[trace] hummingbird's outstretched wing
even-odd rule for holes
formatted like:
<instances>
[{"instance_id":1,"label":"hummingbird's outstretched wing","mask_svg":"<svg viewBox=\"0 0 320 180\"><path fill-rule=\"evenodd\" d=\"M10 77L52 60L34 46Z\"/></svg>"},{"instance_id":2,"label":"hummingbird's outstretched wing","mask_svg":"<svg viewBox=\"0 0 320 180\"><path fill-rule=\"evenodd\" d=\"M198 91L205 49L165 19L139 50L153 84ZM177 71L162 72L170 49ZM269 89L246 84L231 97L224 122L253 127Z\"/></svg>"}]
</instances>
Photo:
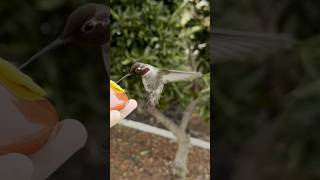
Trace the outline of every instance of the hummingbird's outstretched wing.
<instances>
[{"instance_id":1,"label":"hummingbird's outstretched wing","mask_svg":"<svg viewBox=\"0 0 320 180\"><path fill-rule=\"evenodd\" d=\"M210 33L210 49L211 63L217 63L224 62L232 60L241 60L250 57L265 55L280 50L288 48L294 44L294 40L290 37L286 35L272 34L262 33L240 32L235 31L219 30L213 30L215 31Z\"/></svg>"},{"instance_id":2,"label":"hummingbird's outstretched wing","mask_svg":"<svg viewBox=\"0 0 320 180\"><path fill-rule=\"evenodd\" d=\"M161 70L161 81L164 83L180 81L194 80L192 79L198 78L202 76L202 73L198 72L189 72L185 71L167 70Z\"/></svg>"}]
</instances>

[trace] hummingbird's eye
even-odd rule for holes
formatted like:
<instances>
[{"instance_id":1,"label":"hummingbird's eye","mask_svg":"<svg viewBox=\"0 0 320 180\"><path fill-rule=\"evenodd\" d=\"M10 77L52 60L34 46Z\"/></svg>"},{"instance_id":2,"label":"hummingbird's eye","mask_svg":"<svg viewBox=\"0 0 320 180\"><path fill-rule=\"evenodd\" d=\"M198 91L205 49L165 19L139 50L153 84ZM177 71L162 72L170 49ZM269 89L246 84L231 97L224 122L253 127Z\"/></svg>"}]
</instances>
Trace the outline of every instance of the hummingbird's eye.
<instances>
[{"instance_id":1,"label":"hummingbird's eye","mask_svg":"<svg viewBox=\"0 0 320 180\"><path fill-rule=\"evenodd\" d=\"M135 71L137 72L135 73L139 73L142 69L143 68L139 67L138 68L137 67Z\"/></svg>"},{"instance_id":2,"label":"hummingbird's eye","mask_svg":"<svg viewBox=\"0 0 320 180\"><path fill-rule=\"evenodd\" d=\"M86 22L88 23L85 23L81 29L82 32L88 33L94 30L95 26L95 24L90 21Z\"/></svg>"}]
</instances>

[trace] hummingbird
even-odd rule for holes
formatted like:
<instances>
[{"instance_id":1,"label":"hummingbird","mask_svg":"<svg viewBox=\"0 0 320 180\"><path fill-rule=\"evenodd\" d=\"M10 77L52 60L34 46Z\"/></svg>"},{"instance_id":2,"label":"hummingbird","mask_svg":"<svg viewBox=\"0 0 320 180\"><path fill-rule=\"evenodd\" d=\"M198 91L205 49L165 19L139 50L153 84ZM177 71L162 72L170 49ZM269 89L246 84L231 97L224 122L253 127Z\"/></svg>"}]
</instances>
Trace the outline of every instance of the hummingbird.
<instances>
[{"instance_id":1,"label":"hummingbird","mask_svg":"<svg viewBox=\"0 0 320 180\"><path fill-rule=\"evenodd\" d=\"M34 61L40 56L49 51L64 44L86 44L97 45L101 47L105 65L107 70L107 51L109 39L110 10L106 5L94 3L88 3L81 6L74 10L68 18L65 26L63 31L59 37L36 53L28 60L19 67L20 71L22 69Z\"/></svg>"},{"instance_id":2,"label":"hummingbird","mask_svg":"<svg viewBox=\"0 0 320 180\"><path fill-rule=\"evenodd\" d=\"M150 105L154 107L159 104L159 100L165 84L172 82L183 81L189 81L202 76L202 73L199 72L185 71L172 70L162 69L152 66L152 65L139 62L137 62L132 65L128 74L124 76L119 80L116 82L118 83L122 80L132 75L134 75L141 76L144 87L148 95L147 96L147 100L145 104L146 105Z\"/></svg>"}]
</instances>

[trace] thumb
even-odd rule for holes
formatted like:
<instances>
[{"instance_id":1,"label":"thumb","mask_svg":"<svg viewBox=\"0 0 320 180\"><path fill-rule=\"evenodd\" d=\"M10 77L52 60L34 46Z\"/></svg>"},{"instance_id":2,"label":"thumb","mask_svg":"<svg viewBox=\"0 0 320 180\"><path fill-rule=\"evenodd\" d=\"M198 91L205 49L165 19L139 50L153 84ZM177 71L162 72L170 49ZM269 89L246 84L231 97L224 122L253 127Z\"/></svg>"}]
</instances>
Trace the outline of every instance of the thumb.
<instances>
[{"instance_id":1,"label":"thumb","mask_svg":"<svg viewBox=\"0 0 320 180\"><path fill-rule=\"evenodd\" d=\"M120 112L116 110L112 110L111 112L110 110L110 127L112 127L117 124L120 120L120 116L121 118L120 113Z\"/></svg>"},{"instance_id":2,"label":"thumb","mask_svg":"<svg viewBox=\"0 0 320 180\"><path fill-rule=\"evenodd\" d=\"M13 154L9 154L2 156L0 156L0 170L1 168L0 175L0 179L7 180L30 180L32 176L33 170L33 164L31 160L26 156L21 154L15 153L11 153Z\"/></svg>"}]
</instances>

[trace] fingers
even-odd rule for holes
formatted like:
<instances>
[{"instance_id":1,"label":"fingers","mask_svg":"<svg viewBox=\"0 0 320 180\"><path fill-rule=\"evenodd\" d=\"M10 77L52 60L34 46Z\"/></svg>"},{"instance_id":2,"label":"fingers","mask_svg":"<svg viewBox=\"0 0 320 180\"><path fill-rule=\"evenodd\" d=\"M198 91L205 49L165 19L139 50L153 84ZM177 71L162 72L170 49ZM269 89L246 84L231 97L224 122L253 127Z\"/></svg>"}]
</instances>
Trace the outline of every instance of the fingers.
<instances>
[{"instance_id":1,"label":"fingers","mask_svg":"<svg viewBox=\"0 0 320 180\"><path fill-rule=\"evenodd\" d=\"M137 104L136 100L130 99L128 102L128 103L125 108L120 111L114 110L110 111L110 127L112 127L118 123L123 119L129 115L135 108L136 110Z\"/></svg>"},{"instance_id":2,"label":"fingers","mask_svg":"<svg viewBox=\"0 0 320 180\"><path fill-rule=\"evenodd\" d=\"M21 154L13 153L12 154L8 154L3 156L0 156L0 179L3 180L31 180L33 169L33 164L31 160L26 156Z\"/></svg>"},{"instance_id":3,"label":"fingers","mask_svg":"<svg viewBox=\"0 0 320 180\"><path fill-rule=\"evenodd\" d=\"M82 147L84 146L87 139L87 132L84 126L78 121L69 119L61 122L54 137L53 137L49 141L41 150L30 156L33 162L34 166L34 172L32 180L41 180L46 179L50 175L57 169L69 158Z\"/></svg>"},{"instance_id":4,"label":"fingers","mask_svg":"<svg viewBox=\"0 0 320 180\"><path fill-rule=\"evenodd\" d=\"M126 117L135 109L136 109L137 105L137 101L133 99L130 99L128 102L128 103L125 108L120 111L121 116L120 119L124 119Z\"/></svg>"},{"instance_id":5,"label":"fingers","mask_svg":"<svg viewBox=\"0 0 320 180\"><path fill-rule=\"evenodd\" d=\"M116 110L112 110L111 112L110 110L110 127L112 127L117 124L120 120L120 112Z\"/></svg>"}]
</instances>

